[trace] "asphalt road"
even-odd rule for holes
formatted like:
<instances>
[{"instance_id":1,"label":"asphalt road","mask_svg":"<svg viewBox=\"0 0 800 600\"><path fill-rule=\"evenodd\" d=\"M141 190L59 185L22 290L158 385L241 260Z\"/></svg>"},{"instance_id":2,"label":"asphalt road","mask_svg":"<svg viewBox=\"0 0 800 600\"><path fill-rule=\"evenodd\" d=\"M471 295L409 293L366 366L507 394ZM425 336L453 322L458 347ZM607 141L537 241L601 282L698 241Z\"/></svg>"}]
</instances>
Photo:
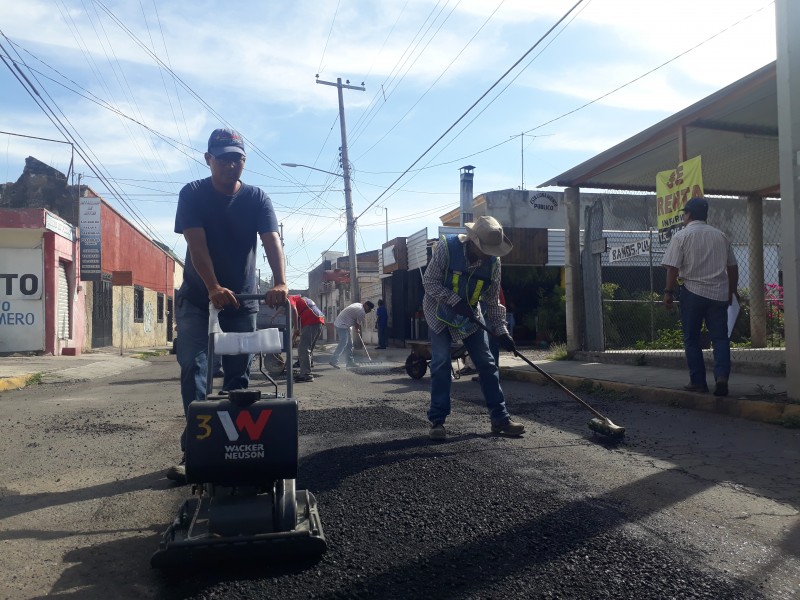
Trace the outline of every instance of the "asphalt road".
<instances>
[{"instance_id":1,"label":"asphalt road","mask_svg":"<svg viewBox=\"0 0 800 600\"><path fill-rule=\"evenodd\" d=\"M190 490L165 480L163 470L179 457L177 440L182 424L175 359L165 355L119 375L90 382L40 385L1 394L0 479L0 597L5 598L427 598L629 598L788 599L800 596L800 431L732 418L588 395L584 397L629 430L623 444L611 445L585 427L591 415L557 389L518 382L504 383L510 412L525 422L530 432L518 440L492 436L477 384L466 378L454 383L448 442L428 442L426 417L429 377L412 381L399 366L381 365L351 371L330 369L322 355L315 382L295 385L300 404L300 488L315 493L330 550L316 563L204 567L169 574L151 569L149 560L162 534Z\"/></svg>"}]
</instances>

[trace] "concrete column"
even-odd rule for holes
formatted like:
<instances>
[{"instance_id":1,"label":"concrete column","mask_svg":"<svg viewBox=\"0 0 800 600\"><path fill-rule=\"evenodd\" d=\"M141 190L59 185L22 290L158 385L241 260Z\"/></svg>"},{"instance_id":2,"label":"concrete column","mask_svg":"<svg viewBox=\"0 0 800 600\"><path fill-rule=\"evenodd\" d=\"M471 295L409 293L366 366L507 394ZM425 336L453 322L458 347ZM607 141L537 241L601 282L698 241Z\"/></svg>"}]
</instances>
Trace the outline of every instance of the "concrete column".
<instances>
[{"instance_id":1,"label":"concrete column","mask_svg":"<svg viewBox=\"0 0 800 600\"><path fill-rule=\"evenodd\" d=\"M786 349L785 353L788 397L794 400L800 400L800 369L796 368L800 361L800 39L794 27L800 20L800 3L795 0L775 0L777 51L777 81L782 237L781 251L783 271Z\"/></svg>"},{"instance_id":2,"label":"concrete column","mask_svg":"<svg viewBox=\"0 0 800 600\"><path fill-rule=\"evenodd\" d=\"M751 343L753 348L766 348L766 304L764 290L764 256L763 233L763 201L761 197L756 195L752 195L747 198L747 209L750 245L749 260L749 276L750 316Z\"/></svg>"},{"instance_id":3,"label":"concrete column","mask_svg":"<svg viewBox=\"0 0 800 600\"><path fill-rule=\"evenodd\" d=\"M580 191L578 187L566 188L564 194L566 213L565 246L565 287L567 351L573 352L582 349L583 331L583 294L580 255Z\"/></svg>"}]
</instances>

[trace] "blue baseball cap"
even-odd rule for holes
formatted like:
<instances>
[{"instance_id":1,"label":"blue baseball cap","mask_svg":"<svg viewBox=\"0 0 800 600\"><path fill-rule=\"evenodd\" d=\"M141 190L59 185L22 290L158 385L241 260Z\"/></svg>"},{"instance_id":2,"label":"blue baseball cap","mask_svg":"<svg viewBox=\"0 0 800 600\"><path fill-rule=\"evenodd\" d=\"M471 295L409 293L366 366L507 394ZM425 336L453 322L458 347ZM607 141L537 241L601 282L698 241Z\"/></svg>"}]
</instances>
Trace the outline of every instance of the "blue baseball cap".
<instances>
[{"instance_id":1,"label":"blue baseball cap","mask_svg":"<svg viewBox=\"0 0 800 600\"><path fill-rule=\"evenodd\" d=\"M683 206L683 212L688 212L694 220L706 220L708 212L708 203L706 199L702 197L693 197Z\"/></svg>"},{"instance_id":2,"label":"blue baseball cap","mask_svg":"<svg viewBox=\"0 0 800 600\"><path fill-rule=\"evenodd\" d=\"M233 129L225 128L214 129L208 140L208 153L215 157L230 153L234 153L246 155L244 148L243 139L241 135Z\"/></svg>"}]
</instances>

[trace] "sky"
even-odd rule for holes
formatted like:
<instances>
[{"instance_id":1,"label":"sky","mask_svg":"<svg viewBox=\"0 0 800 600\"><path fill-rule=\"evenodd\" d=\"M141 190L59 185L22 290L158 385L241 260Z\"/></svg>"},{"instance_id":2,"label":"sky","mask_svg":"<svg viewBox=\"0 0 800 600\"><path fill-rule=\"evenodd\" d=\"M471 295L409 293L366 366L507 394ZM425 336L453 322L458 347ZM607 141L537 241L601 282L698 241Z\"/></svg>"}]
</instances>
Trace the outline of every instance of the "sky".
<instances>
[{"instance_id":1,"label":"sky","mask_svg":"<svg viewBox=\"0 0 800 600\"><path fill-rule=\"evenodd\" d=\"M282 227L290 288L306 289L308 273L328 250L348 253L340 150L341 144L337 88L316 82L341 80L366 90L343 89L357 252L378 249L388 239L408 236L425 228L435 238L441 215L459 206L459 167L474 165L474 194L503 189L532 189L776 59L774 2L757 0L289 0L224 2L201 0L28 0L0 5L0 132L0 181L16 182L31 155L66 174L75 151L75 172L133 224L183 257L186 243L173 230L178 193L187 182L209 176L203 157L211 130L227 125L245 137L248 156L242 180L268 192ZM270 273L262 254L258 263L264 277ZM28 81L37 91L30 94L19 80Z\"/></svg>"}]
</instances>

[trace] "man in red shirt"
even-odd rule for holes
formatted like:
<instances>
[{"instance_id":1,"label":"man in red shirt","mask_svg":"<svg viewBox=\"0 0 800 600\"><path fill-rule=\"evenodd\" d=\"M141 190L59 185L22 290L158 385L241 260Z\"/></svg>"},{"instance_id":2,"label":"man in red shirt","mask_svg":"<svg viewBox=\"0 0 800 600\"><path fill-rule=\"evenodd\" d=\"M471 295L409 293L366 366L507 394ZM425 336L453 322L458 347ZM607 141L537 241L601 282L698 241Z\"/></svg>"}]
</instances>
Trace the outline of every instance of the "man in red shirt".
<instances>
[{"instance_id":1,"label":"man in red shirt","mask_svg":"<svg viewBox=\"0 0 800 600\"><path fill-rule=\"evenodd\" d=\"M322 312L310 298L299 295L289 295L292 308L293 327L296 335L300 337L298 348L299 373L294 382L310 382L314 380L311 370L313 359L313 350L325 324L325 320Z\"/></svg>"}]
</instances>

